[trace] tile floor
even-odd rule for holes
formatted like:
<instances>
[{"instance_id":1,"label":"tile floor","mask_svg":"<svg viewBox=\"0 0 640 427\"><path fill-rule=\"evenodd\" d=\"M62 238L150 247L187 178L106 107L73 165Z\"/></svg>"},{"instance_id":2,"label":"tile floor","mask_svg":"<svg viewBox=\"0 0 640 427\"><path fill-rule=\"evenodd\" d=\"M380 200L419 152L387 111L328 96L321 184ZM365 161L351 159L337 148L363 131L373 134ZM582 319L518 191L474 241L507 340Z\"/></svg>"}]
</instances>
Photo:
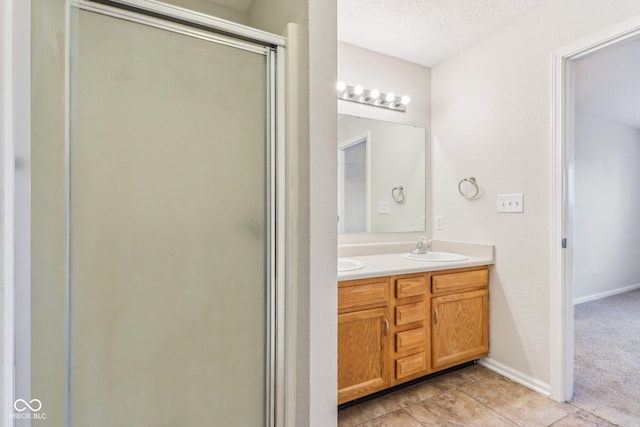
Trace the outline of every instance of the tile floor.
<instances>
[{"instance_id":1,"label":"tile floor","mask_svg":"<svg viewBox=\"0 0 640 427\"><path fill-rule=\"evenodd\" d=\"M606 421L566 403L558 403L507 379L479 365L472 365L358 404L338 411L338 427L412 427L435 426L480 426L484 427L515 426L546 426L569 427L592 426L614 426Z\"/></svg>"}]
</instances>

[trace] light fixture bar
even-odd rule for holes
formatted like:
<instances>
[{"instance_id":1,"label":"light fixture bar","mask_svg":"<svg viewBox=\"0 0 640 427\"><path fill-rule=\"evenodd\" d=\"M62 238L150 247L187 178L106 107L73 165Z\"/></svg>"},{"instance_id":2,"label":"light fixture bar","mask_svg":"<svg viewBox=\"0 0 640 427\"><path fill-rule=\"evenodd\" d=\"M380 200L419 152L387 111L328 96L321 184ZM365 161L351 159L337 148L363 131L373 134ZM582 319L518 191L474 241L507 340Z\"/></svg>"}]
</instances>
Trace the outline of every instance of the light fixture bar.
<instances>
[{"instance_id":1,"label":"light fixture bar","mask_svg":"<svg viewBox=\"0 0 640 427\"><path fill-rule=\"evenodd\" d=\"M338 99L372 106L379 107L402 112L406 112L406 106L410 101L409 96L405 95L401 97L395 95L391 92L387 93L383 93L376 89L369 90L365 89L360 85L353 86L347 85L341 81L336 84Z\"/></svg>"}]
</instances>

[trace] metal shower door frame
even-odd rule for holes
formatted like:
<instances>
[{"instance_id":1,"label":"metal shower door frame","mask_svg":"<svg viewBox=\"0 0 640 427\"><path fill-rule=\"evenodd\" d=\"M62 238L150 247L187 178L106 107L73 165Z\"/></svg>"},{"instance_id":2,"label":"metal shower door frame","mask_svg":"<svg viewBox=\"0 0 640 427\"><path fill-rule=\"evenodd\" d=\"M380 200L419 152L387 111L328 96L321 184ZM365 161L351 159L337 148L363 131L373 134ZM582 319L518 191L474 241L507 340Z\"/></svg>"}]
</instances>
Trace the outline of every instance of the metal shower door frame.
<instances>
[{"instance_id":1,"label":"metal shower door frame","mask_svg":"<svg viewBox=\"0 0 640 427\"><path fill-rule=\"evenodd\" d=\"M70 323L71 303L70 249L70 205L71 163L70 159L71 79L71 57L70 15L72 8L94 12L260 54L266 57L266 97L267 125L266 134L267 220L266 325L265 404L267 425L271 427L284 425L285 377L284 357L285 353L284 320L285 283L284 264L286 250L285 237L285 177L284 102L285 38L273 34L153 0L70 0L67 10L66 53L65 174L66 220L65 287L65 425L69 426L71 405L70 399L71 349Z\"/></svg>"}]
</instances>

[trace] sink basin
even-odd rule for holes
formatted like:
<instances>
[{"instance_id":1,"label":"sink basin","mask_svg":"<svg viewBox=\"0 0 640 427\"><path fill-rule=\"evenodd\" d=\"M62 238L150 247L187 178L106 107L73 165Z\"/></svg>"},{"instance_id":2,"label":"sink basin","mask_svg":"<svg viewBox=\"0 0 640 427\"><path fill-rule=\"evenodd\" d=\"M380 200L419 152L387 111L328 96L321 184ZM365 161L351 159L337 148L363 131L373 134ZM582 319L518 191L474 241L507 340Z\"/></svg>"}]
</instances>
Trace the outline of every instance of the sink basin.
<instances>
[{"instance_id":1,"label":"sink basin","mask_svg":"<svg viewBox=\"0 0 640 427\"><path fill-rule=\"evenodd\" d=\"M412 260L423 261L440 262L461 261L469 258L460 254L444 252L428 252L424 254L406 254L402 256Z\"/></svg>"},{"instance_id":2,"label":"sink basin","mask_svg":"<svg viewBox=\"0 0 640 427\"><path fill-rule=\"evenodd\" d=\"M348 271L360 269L365 267L366 264L363 262L351 259L345 258L338 258L338 272Z\"/></svg>"}]
</instances>

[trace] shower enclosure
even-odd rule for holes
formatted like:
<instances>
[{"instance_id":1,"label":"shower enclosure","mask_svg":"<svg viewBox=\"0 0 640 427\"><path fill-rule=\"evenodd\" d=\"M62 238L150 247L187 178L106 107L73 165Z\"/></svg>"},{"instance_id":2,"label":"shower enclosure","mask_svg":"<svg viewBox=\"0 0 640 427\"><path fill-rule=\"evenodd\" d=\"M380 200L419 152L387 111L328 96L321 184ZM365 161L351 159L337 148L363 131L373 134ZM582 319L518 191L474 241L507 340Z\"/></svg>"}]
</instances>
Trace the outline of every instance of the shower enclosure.
<instances>
[{"instance_id":1,"label":"shower enclosure","mask_svg":"<svg viewBox=\"0 0 640 427\"><path fill-rule=\"evenodd\" d=\"M274 425L276 417L276 333L278 322L276 263L276 125L278 68L283 56L282 41L267 34L225 26L225 22L146 0L130 0L119 2L78 2L70 8L69 101L69 135L67 147L68 245L67 262L68 300L66 425L74 426L249 426Z\"/></svg>"}]
</instances>

